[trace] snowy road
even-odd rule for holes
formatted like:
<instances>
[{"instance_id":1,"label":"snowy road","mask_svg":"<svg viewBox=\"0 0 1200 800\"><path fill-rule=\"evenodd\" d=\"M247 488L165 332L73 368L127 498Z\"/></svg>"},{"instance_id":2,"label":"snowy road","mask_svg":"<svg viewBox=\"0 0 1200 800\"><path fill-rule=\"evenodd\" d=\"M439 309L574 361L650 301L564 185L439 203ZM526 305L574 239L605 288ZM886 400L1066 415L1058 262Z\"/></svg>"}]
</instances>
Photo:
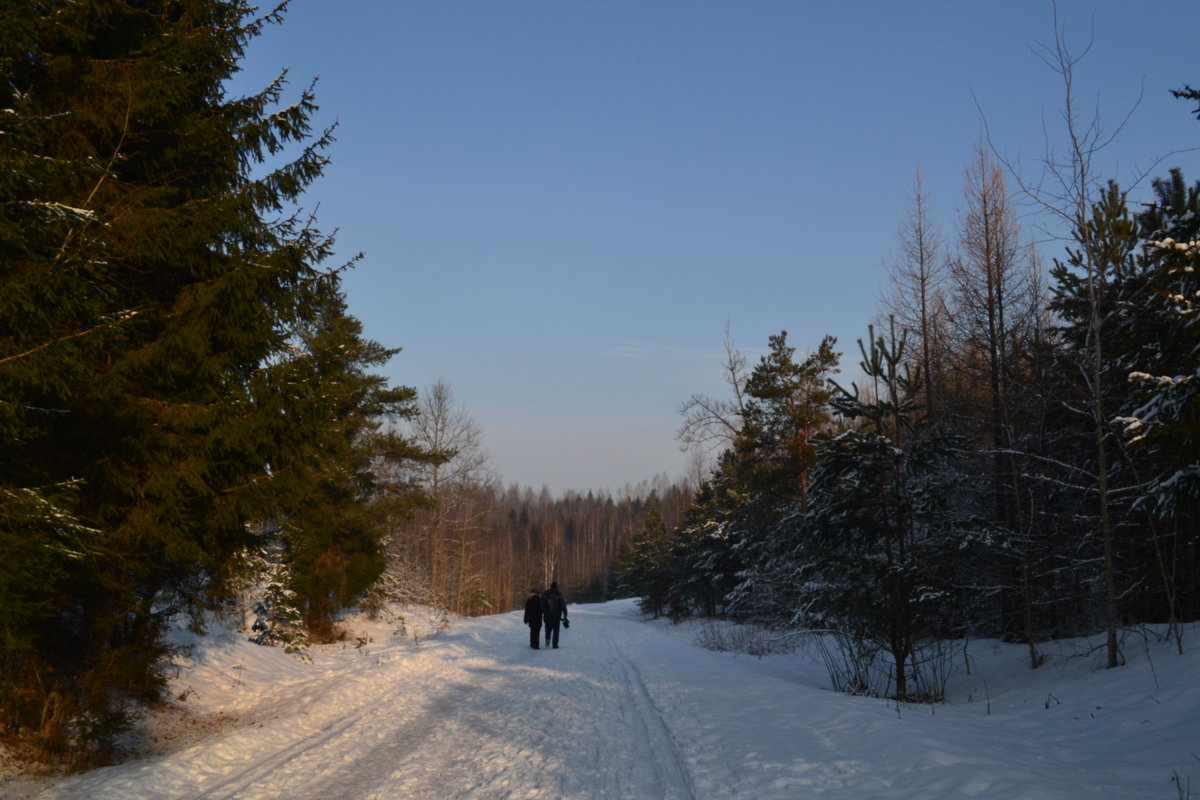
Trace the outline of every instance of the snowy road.
<instances>
[{"instance_id":1,"label":"snowy road","mask_svg":"<svg viewBox=\"0 0 1200 800\"><path fill-rule=\"evenodd\" d=\"M621 636L645 632L636 622L575 611L575 628L564 632L561 649L535 651L521 645L528 637L514 616L504 626L460 623L458 630L414 655L431 663L414 671L411 650L391 677L377 681L387 688L329 720L320 730L282 751L276 759L250 758L248 769L204 788L204 798L322 800L333 797L378 798L565 798L569 797L690 798L694 796L670 735L653 704L636 663L630 660Z\"/></svg>"},{"instance_id":2,"label":"snowy road","mask_svg":"<svg viewBox=\"0 0 1200 800\"><path fill-rule=\"evenodd\" d=\"M257 800L405 799L610 798L681 800L768 796L786 785L755 749L753 732L746 730L746 704L770 697L770 680L758 675L755 686L743 685L744 672L729 669L729 657L710 653L640 621L629 604L573 608L571 628L562 632L561 648L532 650L518 614L457 622L450 631L415 647L408 641L373 643L364 650L333 651L337 665L219 665L232 681L260 684L250 670L279 669L267 693L244 699L240 716L253 722L173 754L96 771L43 791L38 797L127 800L133 797ZM844 787L845 765L829 752L820 752L804 783L811 790ZM788 734L776 721L756 734L777 741ZM780 697L794 694L794 687L779 686Z\"/></svg>"},{"instance_id":3,"label":"snowy road","mask_svg":"<svg viewBox=\"0 0 1200 800\"><path fill-rule=\"evenodd\" d=\"M1019 647L978 646L986 671L956 679L958 701L935 710L828 692L818 663L797 655L758 659L702 650L686 629L641 622L628 602L573 607L559 650L531 650L518 613L455 622L449 631L416 644L379 625L367 647L319 647L308 665L234 635L206 643L176 681L204 732L172 742L167 753L36 786L0 784L0 796L52 800L455 800L585 800L779 800L859 797L883 800L981 797L1005 800L1172 796L1172 775L1197 775L1200 690L1194 682L1195 657L1170 659L1166 644L1152 663L1101 672L1074 658L1030 674ZM232 721L205 729L205 716Z\"/></svg>"},{"instance_id":4,"label":"snowy road","mask_svg":"<svg viewBox=\"0 0 1200 800\"><path fill-rule=\"evenodd\" d=\"M43 792L39 797L108 798L154 797L217 800L298 800L430 798L662 798L670 800L729 795L706 780L699 789L656 700L654 683L642 672L664 648L683 646L627 614L576 607L559 649L529 649L527 630L516 615L457 622L451 631L414 647L409 642L374 644L362 651L342 650L342 663L322 680L286 665L277 685L252 705L254 723L165 757L99 770ZM722 721L717 717L692 721L691 736ZM731 775L720 779L729 788Z\"/></svg>"}]
</instances>

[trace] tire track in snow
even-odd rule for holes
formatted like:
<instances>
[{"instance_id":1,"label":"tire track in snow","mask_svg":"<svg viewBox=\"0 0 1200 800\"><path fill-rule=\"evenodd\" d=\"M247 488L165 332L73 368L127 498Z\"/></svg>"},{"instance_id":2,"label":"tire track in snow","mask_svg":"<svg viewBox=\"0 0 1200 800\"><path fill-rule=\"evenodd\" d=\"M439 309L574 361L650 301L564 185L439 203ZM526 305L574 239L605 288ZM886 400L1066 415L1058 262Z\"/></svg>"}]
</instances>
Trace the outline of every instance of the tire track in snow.
<instances>
[{"instance_id":1,"label":"tire track in snow","mask_svg":"<svg viewBox=\"0 0 1200 800\"><path fill-rule=\"evenodd\" d=\"M674 738L664 721L661 711L654 702L641 673L636 664L609 635L604 635L612 644L612 651L616 657L613 663L619 672L622 682L629 692L629 699L634 711L633 717L637 720L638 733L652 759L662 791L658 796L667 800L695 800L696 795L685 763Z\"/></svg>"}]
</instances>

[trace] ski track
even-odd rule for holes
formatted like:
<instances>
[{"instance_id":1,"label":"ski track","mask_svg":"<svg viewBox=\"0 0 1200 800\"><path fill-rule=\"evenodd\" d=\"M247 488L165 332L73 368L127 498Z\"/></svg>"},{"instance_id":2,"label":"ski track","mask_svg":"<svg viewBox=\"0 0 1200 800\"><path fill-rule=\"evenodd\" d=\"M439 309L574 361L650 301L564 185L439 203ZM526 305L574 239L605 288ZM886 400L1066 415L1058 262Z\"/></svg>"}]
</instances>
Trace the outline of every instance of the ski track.
<instances>
[{"instance_id":1,"label":"ski track","mask_svg":"<svg viewBox=\"0 0 1200 800\"><path fill-rule=\"evenodd\" d=\"M690 777L675 740L653 700L636 663L625 654L611 633L600 630L598 639L611 656L604 666L627 691L618 695L621 701L622 714L629 719L629 726L634 731L636 741L630 743L636 761L645 762L645 758L637 759L637 754L648 754L654 769L653 778L657 785L653 796L667 800L694 800Z\"/></svg>"}]
</instances>

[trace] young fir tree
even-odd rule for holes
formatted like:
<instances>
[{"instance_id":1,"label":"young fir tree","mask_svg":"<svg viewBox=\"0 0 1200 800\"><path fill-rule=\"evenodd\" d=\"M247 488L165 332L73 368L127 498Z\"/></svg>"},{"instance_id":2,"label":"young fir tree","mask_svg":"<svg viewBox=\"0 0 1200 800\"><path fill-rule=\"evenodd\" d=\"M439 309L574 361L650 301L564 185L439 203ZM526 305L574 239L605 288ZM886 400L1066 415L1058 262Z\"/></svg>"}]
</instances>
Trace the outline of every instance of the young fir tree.
<instances>
[{"instance_id":1,"label":"young fir tree","mask_svg":"<svg viewBox=\"0 0 1200 800\"><path fill-rule=\"evenodd\" d=\"M683 611L715 617L724 606L726 599L738 583L738 575L744 568L744 560L733 551L737 541L730 534L730 519L737 506L736 499L724 493L724 482L720 479L722 467L718 465L716 474L699 488L678 530L671 549L673 581L669 591ZM727 450L721 460L723 464L731 460L732 454Z\"/></svg>"},{"instance_id":2,"label":"young fir tree","mask_svg":"<svg viewBox=\"0 0 1200 800\"><path fill-rule=\"evenodd\" d=\"M925 426L922 409L919 372L909 369L903 337L875 337L872 329L868 345L861 344L863 373L871 383L867 389L840 390L832 402L840 414L857 426L825 441L821 448L809 513L797 518L799 544L792 558L792 578L800 587L801 601L797 608L807 619L850 634L850 639L889 653L893 660L894 697L909 698L915 657L925 642L948 631L954 612L954 565L962 544L962 523L954 510L955 457L962 443L959 437Z\"/></svg>"},{"instance_id":3,"label":"young fir tree","mask_svg":"<svg viewBox=\"0 0 1200 800\"><path fill-rule=\"evenodd\" d=\"M120 726L122 698L157 695L163 624L178 609L217 596L237 554L249 545L254 521L304 519L304 530L358 530L362 484L317 525L305 517L304 501L322 481L356 483L364 473L362 450L330 448L338 434L364 445L371 422L397 406L377 380L361 371L379 360L338 304L338 274L323 266L333 246L294 206L325 165L330 133L311 136L312 92L282 109L283 77L252 97L229 97L224 89L248 43L279 11L260 18L248 3L208 1L17 0L4 6L0 39L0 386L0 542L29 557L30 568L0 571L5 628L0 679L10 688L0 709L6 730L33 734L50 751L104 741ZM304 388L287 382L320 349L307 334L316 326L343 329L344 355L336 367L308 372ZM348 597L379 563L355 571L354 558L330 568ZM340 405L356 380L377 396L356 416ZM268 169L291 145L300 149L294 159Z\"/></svg>"}]
</instances>

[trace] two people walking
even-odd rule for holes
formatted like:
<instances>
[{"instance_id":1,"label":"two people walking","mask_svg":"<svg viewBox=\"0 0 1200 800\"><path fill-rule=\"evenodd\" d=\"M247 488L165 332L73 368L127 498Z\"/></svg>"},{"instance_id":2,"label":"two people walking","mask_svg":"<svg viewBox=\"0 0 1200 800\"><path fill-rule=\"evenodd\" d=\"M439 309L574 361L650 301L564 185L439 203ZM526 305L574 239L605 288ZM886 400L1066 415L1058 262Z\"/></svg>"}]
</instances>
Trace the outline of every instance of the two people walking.
<instances>
[{"instance_id":1,"label":"two people walking","mask_svg":"<svg viewBox=\"0 0 1200 800\"><path fill-rule=\"evenodd\" d=\"M525 605L524 616L524 623L530 627L530 647L539 650L540 632L544 622L545 628L545 641L547 647L558 648L560 627L564 622L569 626L565 600L556 582L552 582L550 588L542 592L532 588Z\"/></svg>"}]
</instances>

